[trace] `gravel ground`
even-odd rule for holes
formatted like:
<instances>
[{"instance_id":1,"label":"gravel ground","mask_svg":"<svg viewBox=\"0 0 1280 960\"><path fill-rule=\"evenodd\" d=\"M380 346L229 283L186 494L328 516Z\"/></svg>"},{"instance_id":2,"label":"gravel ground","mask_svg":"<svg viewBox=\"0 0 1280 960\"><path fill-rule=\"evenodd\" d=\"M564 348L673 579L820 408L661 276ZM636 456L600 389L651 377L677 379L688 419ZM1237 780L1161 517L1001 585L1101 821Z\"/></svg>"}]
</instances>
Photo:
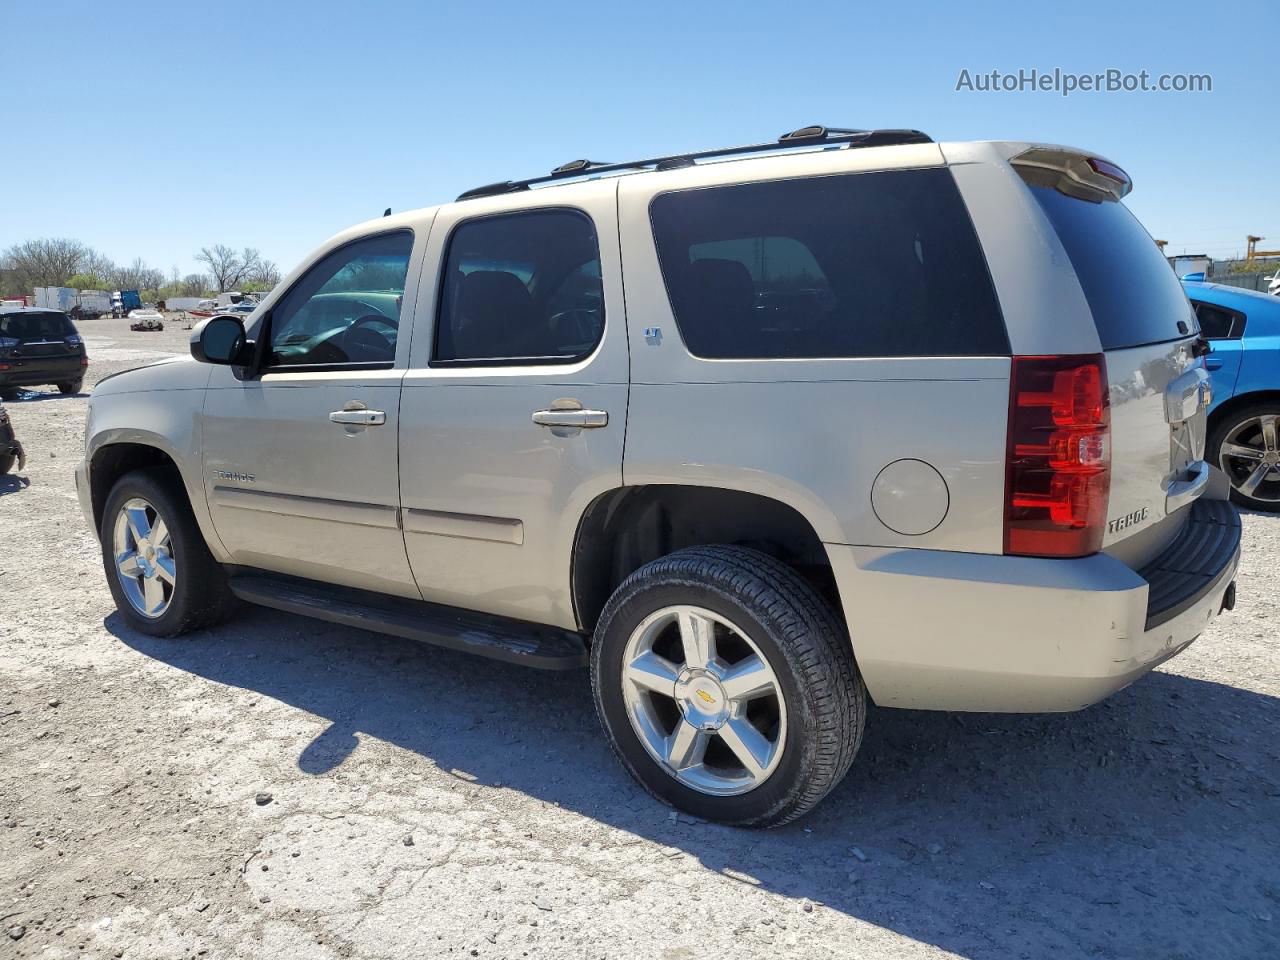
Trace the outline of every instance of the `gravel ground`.
<instances>
[{"instance_id":1,"label":"gravel ground","mask_svg":"<svg viewBox=\"0 0 1280 960\"><path fill-rule=\"evenodd\" d=\"M1280 518L1247 515L1239 605L1179 658L1102 704L1076 715L1034 717L873 710L862 750L848 779L807 820L772 832L742 832L679 818L637 789L610 757L595 719L584 674L548 675L263 610L248 610L225 627L169 642L130 632L113 612L95 542L80 517L71 472L81 450L86 399L39 392L7 406L31 460L22 476L0 478L0 957L226 958L615 957L679 960L712 957L1077 957L1243 958L1280 956L1280 696L1274 628L1280 584ZM122 320L81 323L92 359L87 382L185 348L186 334L174 323L162 333L130 333Z\"/></svg>"}]
</instances>

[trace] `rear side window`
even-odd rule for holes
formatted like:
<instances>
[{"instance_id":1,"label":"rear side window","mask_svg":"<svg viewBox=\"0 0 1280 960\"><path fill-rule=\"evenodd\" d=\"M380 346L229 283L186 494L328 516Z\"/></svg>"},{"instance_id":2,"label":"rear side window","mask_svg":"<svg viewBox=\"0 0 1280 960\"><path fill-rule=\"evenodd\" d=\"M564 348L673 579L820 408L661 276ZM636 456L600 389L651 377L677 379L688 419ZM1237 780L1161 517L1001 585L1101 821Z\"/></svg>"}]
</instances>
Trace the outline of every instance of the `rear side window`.
<instances>
[{"instance_id":1,"label":"rear side window","mask_svg":"<svg viewBox=\"0 0 1280 960\"><path fill-rule=\"evenodd\" d=\"M983 253L950 172L939 169L852 174L699 189L658 195L651 204L651 218L661 266L677 325L689 351L703 358L790 358L1008 355L1009 344Z\"/></svg>"},{"instance_id":2,"label":"rear side window","mask_svg":"<svg viewBox=\"0 0 1280 960\"><path fill-rule=\"evenodd\" d=\"M62 340L77 333L73 324L65 314L53 312L47 313L12 313L0 316L0 338L13 339L24 341L53 340Z\"/></svg>"},{"instance_id":3,"label":"rear side window","mask_svg":"<svg viewBox=\"0 0 1280 960\"><path fill-rule=\"evenodd\" d=\"M1076 273L1091 310L1103 349L1109 350L1179 339L1192 332L1192 319L1185 294L1172 269L1148 233L1121 202L1095 202L1074 198L1047 187L1029 187L1054 227Z\"/></svg>"},{"instance_id":4,"label":"rear side window","mask_svg":"<svg viewBox=\"0 0 1280 960\"><path fill-rule=\"evenodd\" d=\"M450 239L441 297L433 364L497 365L508 363L569 363L585 358L597 346L604 327L604 307L598 243L592 220L578 211L554 209L488 217L460 223Z\"/></svg>"},{"instance_id":5,"label":"rear side window","mask_svg":"<svg viewBox=\"0 0 1280 960\"><path fill-rule=\"evenodd\" d=\"M1245 315L1233 310L1199 301L1191 300L1192 305L1199 323L1202 335L1207 339L1239 339L1243 335L1245 323Z\"/></svg>"}]
</instances>

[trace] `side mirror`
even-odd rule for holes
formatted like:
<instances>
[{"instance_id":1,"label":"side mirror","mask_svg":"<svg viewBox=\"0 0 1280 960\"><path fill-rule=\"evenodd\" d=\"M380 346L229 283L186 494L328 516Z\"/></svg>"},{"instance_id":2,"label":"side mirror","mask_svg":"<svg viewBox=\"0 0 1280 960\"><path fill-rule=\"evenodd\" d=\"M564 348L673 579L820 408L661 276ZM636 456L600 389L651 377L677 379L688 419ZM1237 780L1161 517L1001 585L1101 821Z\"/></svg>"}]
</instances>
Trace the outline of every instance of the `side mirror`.
<instances>
[{"instance_id":1,"label":"side mirror","mask_svg":"<svg viewBox=\"0 0 1280 960\"><path fill-rule=\"evenodd\" d=\"M190 343L191 354L197 361L223 365L242 365L248 362L251 355L251 341L248 340L241 319L228 315L212 317L198 325L193 332Z\"/></svg>"}]
</instances>

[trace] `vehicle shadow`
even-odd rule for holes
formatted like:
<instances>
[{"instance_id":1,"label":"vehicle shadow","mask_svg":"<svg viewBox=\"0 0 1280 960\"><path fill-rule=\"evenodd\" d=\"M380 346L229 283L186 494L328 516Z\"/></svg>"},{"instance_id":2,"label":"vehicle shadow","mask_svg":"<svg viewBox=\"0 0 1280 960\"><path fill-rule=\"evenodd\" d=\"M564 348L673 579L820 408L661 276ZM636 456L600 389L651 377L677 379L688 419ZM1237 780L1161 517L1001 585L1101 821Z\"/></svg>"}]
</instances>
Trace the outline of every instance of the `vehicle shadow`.
<instances>
[{"instance_id":1,"label":"vehicle shadow","mask_svg":"<svg viewBox=\"0 0 1280 960\"><path fill-rule=\"evenodd\" d=\"M28 477L15 474L4 474L0 476L0 496L21 492L30 486L30 481Z\"/></svg>"},{"instance_id":2,"label":"vehicle shadow","mask_svg":"<svg viewBox=\"0 0 1280 960\"><path fill-rule=\"evenodd\" d=\"M513 789L689 854L705 868L789 898L803 898L973 960L1050 956L1247 957L1273 955L1280 915L1280 757L1275 746L1280 700L1231 686L1157 672L1094 708L1071 715L1021 716L871 710L862 749L847 779L807 819L772 831L744 831L678 819L636 787L611 757L594 715L585 672L532 675L522 668L267 611L250 610L227 625L172 642L132 632L114 612L104 623L110 632L143 655L216 682L255 691L329 720L330 726L302 750L296 764L307 775L324 776L347 761L363 737L374 737L474 778L475 785Z\"/></svg>"}]
</instances>

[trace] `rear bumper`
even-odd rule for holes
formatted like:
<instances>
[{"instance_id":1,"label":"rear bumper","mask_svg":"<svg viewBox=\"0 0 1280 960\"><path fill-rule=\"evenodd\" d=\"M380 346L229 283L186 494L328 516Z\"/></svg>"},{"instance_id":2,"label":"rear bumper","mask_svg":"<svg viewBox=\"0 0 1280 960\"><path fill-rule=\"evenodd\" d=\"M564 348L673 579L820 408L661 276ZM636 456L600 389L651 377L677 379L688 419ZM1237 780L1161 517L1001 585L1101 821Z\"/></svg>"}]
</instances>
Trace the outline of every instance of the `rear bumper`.
<instances>
[{"instance_id":1,"label":"rear bumper","mask_svg":"<svg viewBox=\"0 0 1280 960\"><path fill-rule=\"evenodd\" d=\"M828 545L858 663L873 699L881 706L970 711L1043 712L1079 710L1128 685L1190 644L1220 612L1239 563L1240 527L1236 509L1225 501L1198 501L1183 534L1140 574L1107 554L1062 560Z\"/></svg>"},{"instance_id":2,"label":"rear bumper","mask_svg":"<svg viewBox=\"0 0 1280 960\"><path fill-rule=\"evenodd\" d=\"M83 379L85 367L80 356L76 356L45 359L33 359L18 363L11 361L2 361L10 367L0 371L0 387L45 385L63 382L75 382Z\"/></svg>"}]
</instances>

